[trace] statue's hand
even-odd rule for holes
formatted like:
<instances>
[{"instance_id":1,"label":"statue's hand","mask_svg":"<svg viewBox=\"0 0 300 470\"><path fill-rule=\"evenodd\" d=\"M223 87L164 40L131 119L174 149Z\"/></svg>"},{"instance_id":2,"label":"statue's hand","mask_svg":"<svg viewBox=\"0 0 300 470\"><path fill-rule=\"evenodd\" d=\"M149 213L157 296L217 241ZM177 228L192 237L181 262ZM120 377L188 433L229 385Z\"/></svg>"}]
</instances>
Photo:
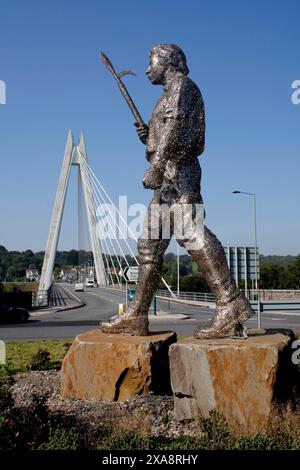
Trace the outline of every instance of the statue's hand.
<instances>
[{"instance_id":1,"label":"statue's hand","mask_svg":"<svg viewBox=\"0 0 300 470\"><path fill-rule=\"evenodd\" d=\"M154 167L150 167L145 173L142 181L143 183L144 188L149 189L159 189L161 186L163 179L163 174L160 169L158 169Z\"/></svg>"},{"instance_id":2,"label":"statue's hand","mask_svg":"<svg viewBox=\"0 0 300 470\"><path fill-rule=\"evenodd\" d=\"M138 125L136 122L135 124L138 136L143 144L147 144L147 141L149 129L148 126L138 126Z\"/></svg>"}]
</instances>

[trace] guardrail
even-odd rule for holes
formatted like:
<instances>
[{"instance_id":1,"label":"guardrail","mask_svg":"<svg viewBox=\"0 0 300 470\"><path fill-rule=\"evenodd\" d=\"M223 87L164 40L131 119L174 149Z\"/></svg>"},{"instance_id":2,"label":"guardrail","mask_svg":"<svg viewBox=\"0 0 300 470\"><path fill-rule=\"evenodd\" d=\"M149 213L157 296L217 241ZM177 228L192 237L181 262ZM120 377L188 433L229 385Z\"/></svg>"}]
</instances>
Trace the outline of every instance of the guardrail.
<instances>
[{"instance_id":1,"label":"guardrail","mask_svg":"<svg viewBox=\"0 0 300 470\"><path fill-rule=\"evenodd\" d=\"M157 296L169 298L176 300L176 299L189 301L210 302L215 302L215 300L214 295L210 293L194 292L180 292L178 296L174 291L173 293L174 295L172 296L171 292L170 292L166 290L162 290L158 289L156 293Z\"/></svg>"},{"instance_id":2,"label":"guardrail","mask_svg":"<svg viewBox=\"0 0 300 470\"><path fill-rule=\"evenodd\" d=\"M264 302L272 301L273 302L281 302L285 301L290 302L300 302L300 290L266 289L259 289L257 292L261 301ZM256 291L251 289L247 291L247 296L250 301L255 300Z\"/></svg>"},{"instance_id":3,"label":"guardrail","mask_svg":"<svg viewBox=\"0 0 300 470\"><path fill-rule=\"evenodd\" d=\"M273 311L284 311L282 310L295 311L300 310L300 302L292 302L294 301L288 302L282 302L264 301L266 302L250 301L251 305L253 309L260 312Z\"/></svg>"},{"instance_id":4,"label":"guardrail","mask_svg":"<svg viewBox=\"0 0 300 470\"><path fill-rule=\"evenodd\" d=\"M256 311L262 312L269 311L282 311L286 310L291 311L295 311L300 310L300 301L262 301L252 300L250 301L252 308ZM169 291L159 289L156 294L157 296L166 298L174 301L179 300L183 300L197 302L210 302L214 303L215 301L214 295L210 293L196 292L180 292L178 297L177 293L173 292L173 297ZM115 288L115 290L121 290L116 288Z\"/></svg>"}]
</instances>

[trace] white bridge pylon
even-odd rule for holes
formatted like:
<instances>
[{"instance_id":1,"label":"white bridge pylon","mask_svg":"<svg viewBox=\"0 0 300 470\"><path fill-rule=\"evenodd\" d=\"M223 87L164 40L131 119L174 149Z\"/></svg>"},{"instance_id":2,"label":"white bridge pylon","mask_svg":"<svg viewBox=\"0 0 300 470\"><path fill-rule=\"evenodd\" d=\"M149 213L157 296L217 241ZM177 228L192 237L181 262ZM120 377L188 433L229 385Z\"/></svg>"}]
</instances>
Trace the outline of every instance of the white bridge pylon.
<instances>
[{"instance_id":1,"label":"white bridge pylon","mask_svg":"<svg viewBox=\"0 0 300 470\"><path fill-rule=\"evenodd\" d=\"M85 207L87 216L89 233L94 260L96 274L98 284L107 285L105 269L102 256L102 249L97 230L97 222L95 206L89 172L88 161L83 133L81 133L78 146L74 144L72 132L69 131L56 195L49 231L45 253L39 287L39 291L48 291L51 285L54 263L57 249L65 203L71 167L76 165L78 169L78 182L81 187L84 198Z\"/></svg>"}]
</instances>

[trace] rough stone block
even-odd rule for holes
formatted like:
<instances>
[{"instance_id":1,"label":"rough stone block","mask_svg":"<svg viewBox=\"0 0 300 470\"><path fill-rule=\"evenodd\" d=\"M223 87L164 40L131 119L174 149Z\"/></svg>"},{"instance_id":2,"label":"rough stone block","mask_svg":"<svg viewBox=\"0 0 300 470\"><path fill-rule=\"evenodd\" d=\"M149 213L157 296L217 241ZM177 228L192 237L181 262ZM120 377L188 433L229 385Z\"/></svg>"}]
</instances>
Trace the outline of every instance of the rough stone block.
<instances>
[{"instance_id":1,"label":"rough stone block","mask_svg":"<svg viewBox=\"0 0 300 470\"><path fill-rule=\"evenodd\" d=\"M159 332L151 333L147 336L140 336L112 335L103 333L99 330L94 330L77 336L64 359L61 374L61 397L86 397L97 398L109 401L125 401L137 395L144 394L150 391L157 393L171 393L168 351L170 344L176 341L176 332Z\"/></svg>"},{"instance_id":2,"label":"rough stone block","mask_svg":"<svg viewBox=\"0 0 300 470\"><path fill-rule=\"evenodd\" d=\"M265 429L274 402L284 403L291 398L297 377L297 371L291 360L292 351L290 344L294 336L290 330L268 330L262 333L251 336L246 339L231 339L199 340L188 338L171 346L169 350L171 383L174 397L175 416L177 420L191 419L200 415L208 416L210 410L215 409L223 413L227 420L248 429Z\"/></svg>"}]
</instances>

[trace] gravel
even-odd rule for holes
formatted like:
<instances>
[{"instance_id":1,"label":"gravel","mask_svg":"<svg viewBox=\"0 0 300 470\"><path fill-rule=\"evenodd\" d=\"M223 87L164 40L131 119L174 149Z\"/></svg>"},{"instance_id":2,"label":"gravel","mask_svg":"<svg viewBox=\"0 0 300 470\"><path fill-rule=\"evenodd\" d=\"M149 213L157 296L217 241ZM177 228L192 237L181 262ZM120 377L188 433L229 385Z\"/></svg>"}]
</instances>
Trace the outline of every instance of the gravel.
<instances>
[{"instance_id":1,"label":"gravel","mask_svg":"<svg viewBox=\"0 0 300 470\"><path fill-rule=\"evenodd\" d=\"M159 396L152 393L145 395L138 396L126 402L108 402L97 399L86 398L60 399L60 371L48 371L42 370L16 374L12 388L13 397L15 401L15 406L21 407L30 405L33 394L44 398L47 405L52 412L75 417L81 426L97 429L104 425L110 425L115 422L120 429L133 430L156 437L164 437L173 438L183 435L199 435L199 427L195 421L177 423L174 419L173 396Z\"/></svg>"}]
</instances>

